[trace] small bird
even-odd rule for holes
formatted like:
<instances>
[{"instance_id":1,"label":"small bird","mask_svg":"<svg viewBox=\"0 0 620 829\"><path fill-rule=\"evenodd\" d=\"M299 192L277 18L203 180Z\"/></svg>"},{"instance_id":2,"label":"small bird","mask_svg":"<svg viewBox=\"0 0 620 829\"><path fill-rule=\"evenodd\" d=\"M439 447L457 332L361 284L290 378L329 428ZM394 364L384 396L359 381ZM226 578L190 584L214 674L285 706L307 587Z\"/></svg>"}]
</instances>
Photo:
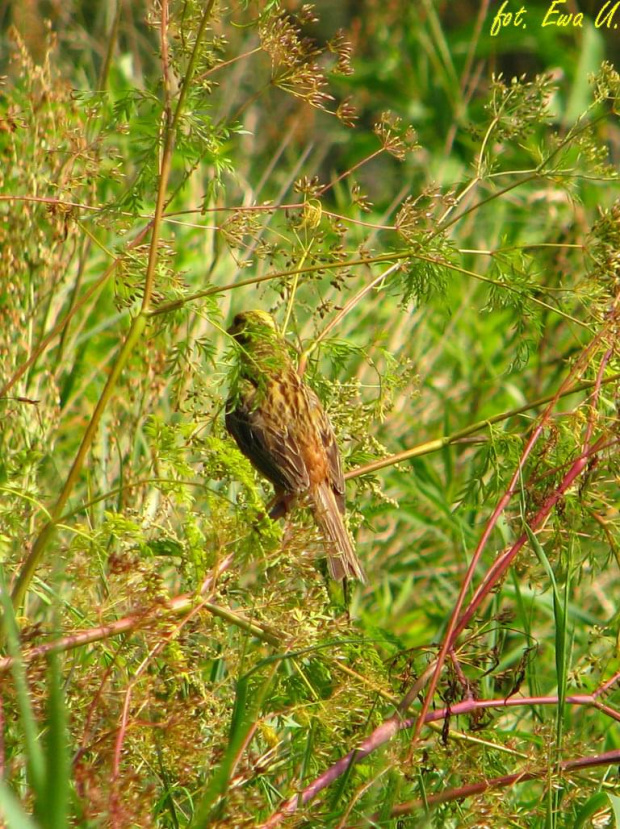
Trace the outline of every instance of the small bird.
<instances>
[{"instance_id":1,"label":"small bird","mask_svg":"<svg viewBox=\"0 0 620 829\"><path fill-rule=\"evenodd\" d=\"M241 450L259 472L273 483L277 498L287 504L300 497L306 497L317 524L327 543L327 557L330 576L336 580L351 578L364 582L365 576L344 522L345 504L345 488L341 459L332 426L317 396L304 382L294 366L285 340L278 331L272 316L258 309L237 314L229 331L239 345L239 380L227 403L226 426Z\"/></svg>"}]
</instances>

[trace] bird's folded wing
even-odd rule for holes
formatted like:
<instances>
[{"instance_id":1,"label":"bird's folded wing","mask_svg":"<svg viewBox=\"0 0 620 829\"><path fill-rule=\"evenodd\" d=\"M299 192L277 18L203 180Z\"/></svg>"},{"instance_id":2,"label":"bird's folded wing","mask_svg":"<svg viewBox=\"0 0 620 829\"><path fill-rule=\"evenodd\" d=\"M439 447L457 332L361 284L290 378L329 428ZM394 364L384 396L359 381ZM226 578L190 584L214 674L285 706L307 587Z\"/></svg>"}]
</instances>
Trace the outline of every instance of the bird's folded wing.
<instances>
[{"instance_id":1,"label":"bird's folded wing","mask_svg":"<svg viewBox=\"0 0 620 829\"><path fill-rule=\"evenodd\" d=\"M345 485L341 457L332 425L327 415L323 410L317 396L312 390L308 389L309 406L316 412L318 430L324 447L329 467L329 482L334 493L339 510L342 514L345 509Z\"/></svg>"},{"instance_id":2,"label":"bird's folded wing","mask_svg":"<svg viewBox=\"0 0 620 829\"><path fill-rule=\"evenodd\" d=\"M269 479L278 490L290 493L297 493L307 490L310 483L307 471L297 443L290 431L282 422L272 417L265 417L265 413L259 408L252 409L252 401L245 401L226 414L226 426L237 442L242 451L263 475Z\"/></svg>"}]
</instances>

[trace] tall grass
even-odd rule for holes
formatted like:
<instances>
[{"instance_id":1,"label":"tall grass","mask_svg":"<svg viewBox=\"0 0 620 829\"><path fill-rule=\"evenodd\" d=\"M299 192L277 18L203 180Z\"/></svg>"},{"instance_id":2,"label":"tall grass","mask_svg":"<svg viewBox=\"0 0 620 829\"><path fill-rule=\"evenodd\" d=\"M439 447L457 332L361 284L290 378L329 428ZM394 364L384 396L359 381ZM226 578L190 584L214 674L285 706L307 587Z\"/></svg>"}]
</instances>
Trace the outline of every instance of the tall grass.
<instances>
[{"instance_id":1,"label":"tall grass","mask_svg":"<svg viewBox=\"0 0 620 829\"><path fill-rule=\"evenodd\" d=\"M605 59L605 34L590 24L581 32L528 31L491 39L488 5L451 11L434 3L282 8L281 4L164 3L90 12L87 3L67 6L49 28L37 11L27 28L13 8L14 28L4 30L5 81L0 114L0 299L6 335L0 347L0 539L4 569L0 811L7 826L400 825L574 827L617 820L618 612L617 404L619 203L617 197L618 73ZM270 310L299 354L299 368L329 410L346 462L349 521L370 583L341 586L328 581L316 527L302 508L276 522L265 515L271 492L224 432L223 413L235 357L226 329L235 311L256 307ZM524 76L511 77L514 61L526 63Z\"/></svg>"}]
</instances>

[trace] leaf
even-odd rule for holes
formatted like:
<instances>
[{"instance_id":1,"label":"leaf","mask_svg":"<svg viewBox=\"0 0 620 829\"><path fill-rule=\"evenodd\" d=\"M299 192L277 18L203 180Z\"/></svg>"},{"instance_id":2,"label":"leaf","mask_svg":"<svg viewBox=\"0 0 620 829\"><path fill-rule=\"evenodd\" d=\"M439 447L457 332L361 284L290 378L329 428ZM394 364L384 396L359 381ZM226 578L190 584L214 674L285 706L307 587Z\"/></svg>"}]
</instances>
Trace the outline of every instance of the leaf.
<instances>
[{"instance_id":1,"label":"leaf","mask_svg":"<svg viewBox=\"0 0 620 829\"><path fill-rule=\"evenodd\" d=\"M67 725L68 715L62 689L62 676L58 654L51 653L49 659L48 704L46 749L47 771L45 802L37 805L44 816L45 825L51 829L64 829L68 824L68 810L71 774L71 767L69 754Z\"/></svg>"},{"instance_id":2,"label":"leaf","mask_svg":"<svg viewBox=\"0 0 620 829\"><path fill-rule=\"evenodd\" d=\"M590 819L595 815L608 807L609 801L612 796L602 792L598 792L587 800L580 808L577 814L575 821L573 825L573 829L581 829L590 824ZM616 814L616 827L618 824ZM619 803L620 798L615 798Z\"/></svg>"},{"instance_id":3,"label":"leaf","mask_svg":"<svg viewBox=\"0 0 620 829\"><path fill-rule=\"evenodd\" d=\"M39 825L29 816L22 806L18 799L5 782L0 780L0 817L6 829L39 829Z\"/></svg>"},{"instance_id":4,"label":"leaf","mask_svg":"<svg viewBox=\"0 0 620 829\"><path fill-rule=\"evenodd\" d=\"M7 642L9 653L13 660L11 668L16 689L21 725L24 737L28 781L34 793L37 800L43 799L45 790L46 767L44 754L39 739L39 727L35 718L31 703L30 694L23 664L18 631L15 615L3 572L0 578L0 601L2 608L3 637Z\"/></svg>"}]
</instances>

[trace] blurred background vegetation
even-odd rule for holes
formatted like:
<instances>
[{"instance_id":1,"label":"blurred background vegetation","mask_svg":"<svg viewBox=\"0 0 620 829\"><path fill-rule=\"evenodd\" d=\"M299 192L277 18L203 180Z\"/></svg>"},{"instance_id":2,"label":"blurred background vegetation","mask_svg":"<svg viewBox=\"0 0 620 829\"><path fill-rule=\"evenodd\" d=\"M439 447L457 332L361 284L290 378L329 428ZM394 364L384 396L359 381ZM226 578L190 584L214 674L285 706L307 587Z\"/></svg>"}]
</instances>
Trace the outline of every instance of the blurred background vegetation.
<instances>
[{"instance_id":1,"label":"blurred background vegetation","mask_svg":"<svg viewBox=\"0 0 620 829\"><path fill-rule=\"evenodd\" d=\"M561 13L583 14L583 26L541 26L549 3L528 3L526 29L509 25L490 36L500 3L296 2L6 2L0 2L0 303L5 335L0 341L0 535L4 634L0 807L8 826L272 826L606 826L617 820L618 706L618 477L617 422L619 227L618 30L594 24L603 3L561 4ZM273 312L334 422L347 470L349 519L369 582L342 590L327 581L317 531L302 510L277 523L264 516L271 488L254 473L223 429L223 413L235 355L225 331L236 311L258 307ZM371 751L345 771L333 764L375 737ZM332 784L301 801L294 798L326 770ZM514 549L509 568L497 575L492 564ZM439 725L410 728L437 708ZM388 740L378 737L385 722L400 722ZM465 787L491 780L495 788L471 794ZM470 615L451 639L449 619ZM489 701L505 699L513 706L495 711ZM486 527L489 535L465 577Z\"/></svg>"}]
</instances>

